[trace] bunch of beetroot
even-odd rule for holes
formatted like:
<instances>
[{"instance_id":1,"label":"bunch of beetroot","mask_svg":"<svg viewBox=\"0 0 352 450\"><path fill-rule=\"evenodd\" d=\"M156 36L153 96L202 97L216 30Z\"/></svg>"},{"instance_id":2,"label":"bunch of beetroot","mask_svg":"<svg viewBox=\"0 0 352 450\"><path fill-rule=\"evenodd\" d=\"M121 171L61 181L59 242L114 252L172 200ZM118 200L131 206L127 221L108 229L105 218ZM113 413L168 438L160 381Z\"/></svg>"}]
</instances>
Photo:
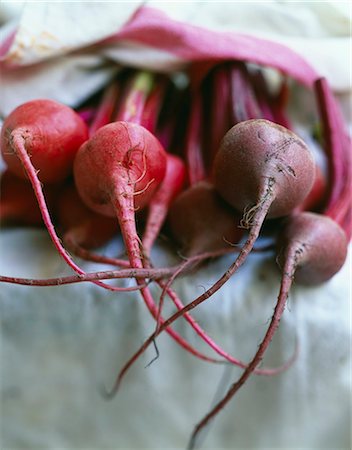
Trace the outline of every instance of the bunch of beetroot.
<instances>
[{"instance_id":1,"label":"bunch of beetroot","mask_svg":"<svg viewBox=\"0 0 352 450\"><path fill-rule=\"evenodd\" d=\"M1 151L7 168L1 179L0 217L3 224L45 225L56 249L76 274L71 276L45 280L24 279L1 276L0 281L29 285L44 286L87 281L113 291L139 290L142 298L156 322L155 331L123 367L112 389L105 394L110 398L117 390L123 377L142 352L165 330L178 344L197 357L213 363L231 363L244 368L242 375L231 387L226 395L195 428L190 445L194 447L197 434L225 405L252 374L273 375L287 368L294 359L277 368L257 368L277 328L293 281L304 284L321 284L338 272L344 263L352 230L350 201L352 164L349 149L350 142L340 112L325 79L316 80L317 121L322 130L317 139L327 162L327 173L315 162L313 154L304 141L294 133L287 111L293 80L284 75L279 89L273 90L263 68L240 61L229 61L200 68L196 78L197 64L187 73L188 85L179 84L176 77L126 69L102 92L90 99L76 111L51 100L33 100L18 107L5 119L1 135ZM238 360L217 345L191 316L190 311L218 291L237 271L252 251L263 251L259 241L263 228L272 238L272 243L264 249L275 252L283 275L274 314L257 352L249 363ZM186 276L206 260L230 252L235 254L234 261L225 273L206 291L196 299L181 299L171 285L178 275ZM170 326L182 316L218 356L211 357L197 350ZM177 266L164 268L156 267L152 251L159 237L170 243L170 249L183 257ZM98 249L116 235L122 235L126 254L115 258L103 256ZM114 270L86 274L72 254L79 258L117 266ZM166 295L178 309L170 318L163 318L162 306ZM103 280L135 278L135 286L127 288L108 284ZM149 283L157 283L162 291L160 298L154 298L149 288Z\"/></svg>"}]
</instances>

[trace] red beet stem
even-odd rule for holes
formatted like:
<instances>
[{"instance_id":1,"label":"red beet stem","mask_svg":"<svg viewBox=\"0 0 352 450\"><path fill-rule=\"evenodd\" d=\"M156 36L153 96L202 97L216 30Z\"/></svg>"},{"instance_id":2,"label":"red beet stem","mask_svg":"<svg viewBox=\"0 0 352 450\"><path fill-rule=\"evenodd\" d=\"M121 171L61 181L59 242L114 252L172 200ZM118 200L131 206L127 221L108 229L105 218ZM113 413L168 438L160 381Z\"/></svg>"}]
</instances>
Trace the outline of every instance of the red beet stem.
<instances>
[{"instance_id":1,"label":"red beet stem","mask_svg":"<svg viewBox=\"0 0 352 450\"><path fill-rule=\"evenodd\" d=\"M222 287L241 266L245 261L251 251L260 231L264 219L272 201L272 196L267 195L265 199L261 204L257 212L256 216L252 218L252 226L248 238L235 261L214 285L190 303L179 310L166 320L159 326L158 331L153 333L149 337L126 364L118 375L115 386L119 385L122 378L132 364L145 350L151 343L155 342L156 337L180 317L184 316L188 312L209 298Z\"/></svg>"},{"instance_id":2,"label":"red beet stem","mask_svg":"<svg viewBox=\"0 0 352 450\"><path fill-rule=\"evenodd\" d=\"M252 86L253 86L256 97L261 113L262 118L275 122L274 115L272 109L273 98L271 93L269 91L268 85L262 70L259 68L249 74L250 78Z\"/></svg>"},{"instance_id":3,"label":"red beet stem","mask_svg":"<svg viewBox=\"0 0 352 450\"><path fill-rule=\"evenodd\" d=\"M167 156L167 164L165 177L158 190L149 204L147 220L142 240L144 255L146 258L150 258L150 253L164 223L169 210L170 204L183 188L186 174L186 169L182 160L176 156L169 154Z\"/></svg>"},{"instance_id":4,"label":"red beet stem","mask_svg":"<svg viewBox=\"0 0 352 450\"><path fill-rule=\"evenodd\" d=\"M63 240L67 248L78 257L82 259L87 261L105 264L114 265L121 267L129 268L131 263L127 260L105 257L107 256L102 256L95 253L82 247L75 239L75 235L69 231L64 236Z\"/></svg>"},{"instance_id":5,"label":"red beet stem","mask_svg":"<svg viewBox=\"0 0 352 450\"><path fill-rule=\"evenodd\" d=\"M96 113L95 108L91 106L87 107L77 110L77 113L86 124L89 125L92 121Z\"/></svg>"},{"instance_id":6,"label":"red beet stem","mask_svg":"<svg viewBox=\"0 0 352 450\"><path fill-rule=\"evenodd\" d=\"M352 170L351 151L351 140L345 128L343 118L326 80L322 78L316 81L315 86L317 99L323 127L325 146L325 150L328 156L330 167L330 179L328 185L330 188L327 203L323 211L323 213L336 221L344 230L349 241L352 235L351 212Z\"/></svg>"},{"instance_id":7,"label":"red beet stem","mask_svg":"<svg viewBox=\"0 0 352 450\"><path fill-rule=\"evenodd\" d=\"M125 99L123 100L116 117L115 120L141 124L147 98L152 89L154 81L154 77L152 73L145 71L140 71L135 74L128 84L125 94Z\"/></svg>"},{"instance_id":8,"label":"red beet stem","mask_svg":"<svg viewBox=\"0 0 352 450\"><path fill-rule=\"evenodd\" d=\"M185 151L188 171L188 177L190 185L192 185L207 178L202 147L202 126L203 122L202 111L202 100L201 91L197 90L191 94L191 107L190 116L188 120L188 127L186 137Z\"/></svg>"},{"instance_id":9,"label":"red beet stem","mask_svg":"<svg viewBox=\"0 0 352 450\"><path fill-rule=\"evenodd\" d=\"M5 276L0 276L0 282L30 286L44 287L51 286L57 286L76 283L100 280L133 278L137 279L156 279L170 276L175 270L172 266L171 268L149 269L137 269L133 268L105 271L100 271L69 276L44 279L35 279L15 277Z\"/></svg>"},{"instance_id":10,"label":"red beet stem","mask_svg":"<svg viewBox=\"0 0 352 450\"><path fill-rule=\"evenodd\" d=\"M89 128L89 134L91 135L95 133L98 129L107 124L111 122L115 108L116 108L117 104L118 97L120 93L120 86L116 79L104 90L101 101L99 105L94 118Z\"/></svg>"},{"instance_id":11,"label":"red beet stem","mask_svg":"<svg viewBox=\"0 0 352 450\"><path fill-rule=\"evenodd\" d=\"M192 327L201 339L209 345L213 350L232 364L245 369L248 366L243 362L226 352L211 339L195 320L189 314L185 313L184 318L190 323ZM286 370L290 367L297 357L298 351L298 346L296 350L291 358L281 366L276 368L271 368L255 369L255 373L258 375L262 375L269 376L276 375ZM167 294L172 300L179 311L185 306L183 304L175 292L171 288L170 278L168 282L158 281L159 286L163 288L163 293ZM158 320L155 333L157 335L161 324L160 320ZM175 272L172 276L173 279L178 272ZM159 310L160 312L160 305Z\"/></svg>"},{"instance_id":12,"label":"red beet stem","mask_svg":"<svg viewBox=\"0 0 352 450\"><path fill-rule=\"evenodd\" d=\"M43 219L43 221L47 229L51 239L58 252L68 265L77 273L83 275L85 272L75 263L62 245L57 235L49 213L45 198L43 192L41 184L37 176L37 173L31 162L30 158L25 148L23 139L20 130L17 130L12 133L12 142L13 148L23 165L31 183L39 205ZM101 283L98 281L94 281L95 284L110 290L114 290L114 287Z\"/></svg>"},{"instance_id":13,"label":"red beet stem","mask_svg":"<svg viewBox=\"0 0 352 450\"><path fill-rule=\"evenodd\" d=\"M285 307L289 291L292 284L295 268L295 256L291 254L287 257L282 274L282 280L279 294L272 318L266 333L255 355L244 371L240 378L231 386L227 393L220 402L217 403L214 407L196 426L192 434L188 448L190 450L195 449L196 440L199 433L226 405L233 397L236 393L244 384L249 377L255 370L263 358L264 354L268 347L277 329Z\"/></svg>"},{"instance_id":14,"label":"red beet stem","mask_svg":"<svg viewBox=\"0 0 352 450\"><path fill-rule=\"evenodd\" d=\"M167 79L163 77L162 78L155 80L155 85L147 99L141 115L141 120L140 124L151 132L155 134L156 132L159 115L162 106L166 91L167 85Z\"/></svg>"},{"instance_id":15,"label":"red beet stem","mask_svg":"<svg viewBox=\"0 0 352 450\"><path fill-rule=\"evenodd\" d=\"M239 62L231 63L230 70L231 102L231 111L230 113L232 126L240 122L250 119L249 114L246 103L246 99L245 84L243 76L243 64Z\"/></svg>"},{"instance_id":16,"label":"red beet stem","mask_svg":"<svg viewBox=\"0 0 352 450\"><path fill-rule=\"evenodd\" d=\"M221 141L225 133L227 132L231 125L230 116L230 91L229 68L227 64L223 64L213 70L209 77L209 81L210 87L208 91L210 96L209 102L210 104L208 114L207 132L209 133L209 139L206 140L205 145L208 145L207 160L208 167L210 168L217 152Z\"/></svg>"},{"instance_id":17,"label":"red beet stem","mask_svg":"<svg viewBox=\"0 0 352 450\"><path fill-rule=\"evenodd\" d=\"M330 166L329 174L330 178L329 182L330 188L330 192L326 208L330 208L339 197L344 181L343 177L344 169L344 152L343 145L344 125L342 119L336 106L335 100L326 80L327 79L321 78L315 82L315 89L321 117L323 125L323 129L325 145L325 152L327 153Z\"/></svg>"}]
</instances>

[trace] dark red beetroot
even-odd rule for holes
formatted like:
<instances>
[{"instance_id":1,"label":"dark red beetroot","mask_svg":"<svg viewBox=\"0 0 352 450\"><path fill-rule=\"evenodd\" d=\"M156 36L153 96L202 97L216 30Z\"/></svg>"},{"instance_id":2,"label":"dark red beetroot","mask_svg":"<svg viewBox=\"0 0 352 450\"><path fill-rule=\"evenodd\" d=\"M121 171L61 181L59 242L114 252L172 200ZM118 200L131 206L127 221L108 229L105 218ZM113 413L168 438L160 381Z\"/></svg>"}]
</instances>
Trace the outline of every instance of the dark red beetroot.
<instances>
[{"instance_id":1,"label":"dark red beetroot","mask_svg":"<svg viewBox=\"0 0 352 450\"><path fill-rule=\"evenodd\" d=\"M65 245L71 250L75 252L80 248L87 249L92 249L100 247L107 242L116 234L118 225L116 219L106 217L96 213L90 209L84 204L79 196L75 187L72 185L66 187L59 197L57 211L58 219L60 226L64 232L63 240Z\"/></svg>"},{"instance_id":2,"label":"dark red beetroot","mask_svg":"<svg viewBox=\"0 0 352 450\"><path fill-rule=\"evenodd\" d=\"M86 124L72 109L64 105L48 99L40 99L27 102L16 108L6 119L3 125L1 135L1 149L3 157L10 171L23 178L27 178L27 174L23 167L21 153L26 152L30 156L32 164L38 172L42 183L54 183L62 181L71 173L73 161L76 153L81 144L88 138L88 132Z\"/></svg>"},{"instance_id":3,"label":"dark red beetroot","mask_svg":"<svg viewBox=\"0 0 352 450\"><path fill-rule=\"evenodd\" d=\"M30 226L44 226L43 221L39 206L31 185L28 181L22 179L14 175L7 169L1 176L0 183L0 220L1 224L10 224ZM53 203L55 195L52 188L46 189L46 191L49 205Z\"/></svg>"},{"instance_id":4,"label":"dark red beetroot","mask_svg":"<svg viewBox=\"0 0 352 450\"><path fill-rule=\"evenodd\" d=\"M312 154L302 140L292 132L279 125L263 119L257 119L239 123L229 130L223 140L215 161L214 172L214 183L217 190L227 202L239 211L244 211L243 223L248 225L256 218L259 211L263 212L266 208L265 215L269 218L281 217L288 214L305 199L313 184L315 173L315 166Z\"/></svg>"},{"instance_id":5,"label":"dark red beetroot","mask_svg":"<svg viewBox=\"0 0 352 450\"><path fill-rule=\"evenodd\" d=\"M304 212L291 216L278 239L279 245L278 259L282 269L282 277L281 286L274 313L266 333L254 357L239 379L232 385L224 397L203 419L195 428L188 448L194 448L196 438L200 430L205 427L208 422L217 415L243 385L261 361L278 327L293 280L300 284L311 285L320 284L332 278L342 267L346 259L348 243L344 231L338 224L328 217L314 213Z\"/></svg>"},{"instance_id":6,"label":"dark red beetroot","mask_svg":"<svg viewBox=\"0 0 352 450\"><path fill-rule=\"evenodd\" d=\"M283 275L288 277L290 273L292 281L294 276L296 283L307 285L316 285L324 282L330 279L340 270L344 263L347 255L347 248L348 244L346 236L342 228L333 220L329 217L314 213L309 212L299 213L288 218L284 227L278 238L278 261L283 270Z\"/></svg>"},{"instance_id":7,"label":"dark red beetroot","mask_svg":"<svg viewBox=\"0 0 352 450\"><path fill-rule=\"evenodd\" d=\"M170 229L175 239L181 246L181 253L187 256L193 256L208 252L216 252L225 248L229 248L230 244L238 244L244 234L244 230L239 227L239 215L225 203L216 191L213 185L210 182L202 181L195 184L180 194L172 204L169 210L168 219Z\"/></svg>"}]
</instances>

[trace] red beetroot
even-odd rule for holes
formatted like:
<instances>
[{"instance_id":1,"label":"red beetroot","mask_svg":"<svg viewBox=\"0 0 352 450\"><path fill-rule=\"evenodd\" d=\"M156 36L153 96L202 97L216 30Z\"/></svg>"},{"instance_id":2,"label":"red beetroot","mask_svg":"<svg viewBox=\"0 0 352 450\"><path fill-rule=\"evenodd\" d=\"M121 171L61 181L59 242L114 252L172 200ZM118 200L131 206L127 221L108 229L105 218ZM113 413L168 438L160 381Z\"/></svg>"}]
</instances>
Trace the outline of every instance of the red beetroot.
<instances>
[{"instance_id":1,"label":"red beetroot","mask_svg":"<svg viewBox=\"0 0 352 450\"><path fill-rule=\"evenodd\" d=\"M41 182L61 182L71 172L73 158L80 144L85 141L88 135L88 130L82 119L71 109L66 106L51 100L33 100L22 105L15 109L6 119L3 126L1 136L1 150L9 166L9 170L29 178L38 202L44 223L57 250L71 268L80 273L84 273L72 260L63 247L55 231L47 206L43 192ZM37 176L40 172L40 180Z\"/></svg>"},{"instance_id":2,"label":"red beetroot","mask_svg":"<svg viewBox=\"0 0 352 450\"><path fill-rule=\"evenodd\" d=\"M156 138L142 126L128 122L115 122L100 128L93 137L82 146L77 154L74 165L74 173L76 186L81 197L90 208L101 214L111 217L117 216L130 261L132 267L143 267L142 260L135 222L135 210L146 206L165 175L166 165L166 159L165 152Z\"/></svg>"},{"instance_id":3,"label":"red beetroot","mask_svg":"<svg viewBox=\"0 0 352 450\"><path fill-rule=\"evenodd\" d=\"M245 211L243 223L249 225L251 221L259 221L258 212L263 220L263 215L272 218L283 216L289 214L295 206L301 204L308 194L313 184L315 169L313 157L306 145L297 135L281 126L266 120L261 119L242 122L236 125L225 135L215 161L214 172L214 181L216 189L226 201L239 211Z\"/></svg>"},{"instance_id":4,"label":"red beetroot","mask_svg":"<svg viewBox=\"0 0 352 450\"><path fill-rule=\"evenodd\" d=\"M108 215L112 213L117 215L129 258L132 267L139 268L143 267L143 253L139 247L140 242L136 230L134 218L134 211L146 205L164 177L166 169L166 155L158 140L139 123L147 119L148 124L156 124L152 111L158 115L159 104L154 95L148 106L148 114L144 114L148 94L152 88L150 74L141 72L130 84L130 91L125 93L125 98L118 114L119 121L101 128L80 150L75 161L75 171L76 184L82 197L91 208ZM201 359L214 362L215 360L204 355L193 348L179 335L171 329L167 329L168 333L185 349ZM163 323L163 319L159 317L157 308L148 288L142 287L141 293L146 304L152 315ZM169 191L166 196L161 196L164 203L170 195ZM143 281L137 280L139 286ZM155 96L160 98L160 92ZM113 205L108 205L109 200Z\"/></svg>"},{"instance_id":5,"label":"red beetroot","mask_svg":"<svg viewBox=\"0 0 352 450\"><path fill-rule=\"evenodd\" d=\"M41 183L53 183L62 181L71 173L73 161L78 148L88 137L87 127L82 119L69 107L51 100L43 99L26 102L16 108L6 119L3 125L1 135L1 149L3 157L10 171L23 178L28 178L23 166L23 153L30 155L31 163L39 173Z\"/></svg>"}]
</instances>

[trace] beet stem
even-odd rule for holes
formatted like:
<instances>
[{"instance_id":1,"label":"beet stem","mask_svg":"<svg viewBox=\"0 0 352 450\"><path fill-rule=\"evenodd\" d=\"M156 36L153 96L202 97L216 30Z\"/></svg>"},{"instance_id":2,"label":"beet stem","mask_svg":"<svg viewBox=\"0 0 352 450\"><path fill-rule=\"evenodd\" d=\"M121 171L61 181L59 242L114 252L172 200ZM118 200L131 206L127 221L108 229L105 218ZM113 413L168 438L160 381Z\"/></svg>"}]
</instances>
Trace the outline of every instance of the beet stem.
<instances>
[{"instance_id":1,"label":"beet stem","mask_svg":"<svg viewBox=\"0 0 352 450\"><path fill-rule=\"evenodd\" d=\"M102 97L101 102L98 108L95 116L89 128L90 135L93 135L98 129L107 124L111 122L113 113L116 106L117 101L120 91L120 87L115 79L105 90Z\"/></svg>"},{"instance_id":2,"label":"beet stem","mask_svg":"<svg viewBox=\"0 0 352 450\"><path fill-rule=\"evenodd\" d=\"M197 91L193 96L186 139L186 155L188 174L190 185L196 184L198 182L204 180L207 176L205 166L204 157L202 151L202 144L201 140L202 134L202 101L201 92Z\"/></svg>"},{"instance_id":3,"label":"beet stem","mask_svg":"<svg viewBox=\"0 0 352 450\"><path fill-rule=\"evenodd\" d=\"M243 385L261 361L279 325L280 320L284 311L290 288L291 287L295 270L295 257L291 253L287 258L283 269L282 280L279 294L272 318L266 333L255 355L241 376L230 388L227 393L223 398L196 426L193 432L188 446L188 450L191 450L195 448L196 440L199 433L226 405Z\"/></svg>"},{"instance_id":4,"label":"beet stem","mask_svg":"<svg viewBox=\"0 0 352 450\"><path fill-rule=\"evenodd\" d=\"M129 368L133 363L157 337L160 333L168 327L176 320L209 298L222 287L241 266L245 261L251 250L259 234L263 222L273 200L273 194L270 195L270 179L269 182L269 188L267 188L266 194L262 197L263 199L258 208L254 217L252 217L252 226L248 238L235 261L221 277L205 292L190 303L179 310L162 323L159 327L158 331L151 334L142 345L121 370L117 377L113 391L117 390L123 377Z\"/></svg>"},{"instance_id":5,"label":"beet stem","mask_svg":"<svg viewBox=\"0 0 352 450\"><path fill-rule=\"evenodd\" d=\"M100 280L134 278L138 280L141 279L156 279L169 276L174 272L175 268L157 269L146 269L144 268L140 269L131 268L127 269L123 269L107 271L100 271L69 276L44 279L36 279L16 277L6 276L0 275L0 282L30 286L43 287L54 286L58 286L77 283L78 282L88 282Z\"/></svg>"},{"instance_id":6,"label":"beet stem","mask_svg":"<svg viewBox=\"0 0 352 450\"><path fill-rule=\"evenodd\" d=\"M131 81L131 85L127 87L127 97L122 103L122 107L117 116L116 121L123 121L141 124L146 101L147 97L150 93L152 89L154 81L154 76L152 73L145 71L137 72L137 73Z\"/></svg>"}]
</instances>

